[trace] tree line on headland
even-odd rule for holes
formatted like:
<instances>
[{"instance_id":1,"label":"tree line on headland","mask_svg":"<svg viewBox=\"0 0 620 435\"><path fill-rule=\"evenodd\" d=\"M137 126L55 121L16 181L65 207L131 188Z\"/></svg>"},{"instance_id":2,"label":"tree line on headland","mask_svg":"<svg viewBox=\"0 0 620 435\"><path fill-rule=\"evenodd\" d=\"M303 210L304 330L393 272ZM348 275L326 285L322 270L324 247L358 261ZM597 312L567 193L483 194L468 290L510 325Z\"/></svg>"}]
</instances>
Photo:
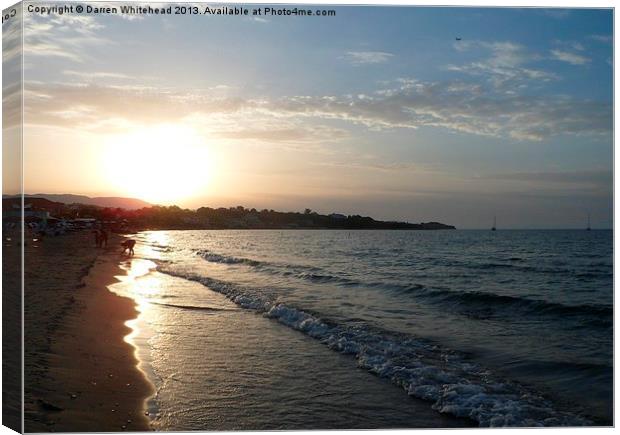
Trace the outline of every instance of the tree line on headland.
<instances>
[{"instance_id":1,"label":"tree line on headland","mask_svg":"<svg viewBox=\"0 0 620 435\"><path fill-rule=\"evenodd\" d=\"M455 229L455 227L437 222L415 223L376 220L371 217L356 215L346 215L334 213L326 216L306 208L303 212L284 212L266 209L258 210L254 208L250 209L241 206L226 208L201 207L196 210L184 209L177 206L154 206L131 209L108 207L80 203L66 204L45 199L28 197L24 203L31 203L37 209L47 211L50 218L67 220L78 219L95 219L111 227L121 227L133 230L154 229L347 229L351 230L362 229L434 230L447 229ZM5 198L5 207L7 201L15 202L15 198Z\"/></svg>"},{"instance_id":2,"label":"tree line on headland","mask_svg":"<svg viewBox=\"0 0 620 435\"><path fill-rule=\"evenodd\" d=\"M89 214L103 221L115 221L124 220L132 227L155 229L352 229L381 229L426 230L453 229L456 227L435 222L421 223L417 224L404 222L386 221L379 221L370 217L355 215L346 216L339 214L323 215L307 209L303 212L284 212L265 209L259 211L255 208L249 209L242 206L227 208L218 208L202 207L195 210L184 209L177 206L154 206L135 210L114 209L108 208L89 210Z\"/></svg>"}]
</instances>

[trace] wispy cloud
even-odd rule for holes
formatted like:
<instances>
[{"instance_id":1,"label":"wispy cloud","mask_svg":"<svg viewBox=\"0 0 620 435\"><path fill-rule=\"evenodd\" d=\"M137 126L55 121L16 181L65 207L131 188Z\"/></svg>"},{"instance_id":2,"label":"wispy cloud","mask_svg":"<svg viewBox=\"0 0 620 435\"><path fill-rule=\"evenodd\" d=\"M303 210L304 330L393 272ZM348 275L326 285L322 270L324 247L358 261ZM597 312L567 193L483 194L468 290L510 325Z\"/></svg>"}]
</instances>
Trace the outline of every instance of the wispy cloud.
<instances>
[{"instance_id":1,"label":"wispy cloud","mask_svg":"<svg viewBox=\"0 0 620 435\"><path fill-rule=\"evenodd\" d=\"M51 57L58 57L79 63L89 58L88 53L90 48L94 46L113 45L112 41L102 36L102 30L106 28L91 16L62 14L55 16L42 18L36 15L31 16L25 23L24 32L24 56Z\"/></svg>"},{"instance_id":2,"label":"wispy cloud","mask_svg":"<svg viewBox=\"0 0 620 435\"><path fill-rule=\"evenodd\" d=\"M569 50L584 51L587 49L586 48L582 42L571 40L566 40L556 39L551 42L558 48L564 50Z\"/></svg>"},{"instance_id":3,"label":"wispy cloud","mask_svg":"<svg viewBox=\"0 0 620 435\"><path fill-rule=\"evenodd\" d=\"M375 64L384 63L390 60L394 55L391 53L379 51L349 51L342 57L349 62L354 65Z\"/></svg>"},{"instance_id":4,"label":"wispy cloud","mask_svg":"<svg viewBox=\"0 0 620 435\"><path fill-rule=\"evenodd\" d=\"M318 142L336 141L348 137L347 131L343 129L324 126L314 126L311 128L298 125L291 125L287 127L263 128L258 127L252 128L231 129L215 131L211 132L215 136L229 139L244 140L255 140L261 142L282 142L298 144L304 144Z\"/></svg>"},{"instance_id":5,"label":"wispy cloud","mask_svg":"<svg viewBox=\"0 0 620 435\"><path fill-rule=\"evenodd\" d=\"M576 42L572 42L571 44L574 49L580 51L584 51L585 49L585 48L582 43Z\"/></svg>"},{"instance_id":6,"label":"wispy cloud","mask_svg":"<svg viewBox=\"0 0 620 435\"><path fill-rule=\"evenodd\" d=\"M28 122L59 126L92 128L117 126L123 128L134 123L174 122L192 117L199 117L202 124L209 125L222 136L239 139L281 141L322 140L329 141L330 135L337 140L339 132L325 128L312 134L310 126L330 119L378 130L384 129L432 127L476 135L510 138L527 141L539 141L552 136L565 135L610 135L612 128L612 109L609 103L584 100L562 96L547 96L495 94L463 86L459 83L429 82L400 80L391 88L359 95L315 95L252 99L222 97L208 91L185 93L173 89L102 86L87 84L69 86L28 83L25 90L44 97L30 100L26 109ZM272 135L265 131L270 124L274 126ZM304 134L303 139L294 135Z\"/></svg>"},{"instance_id":7,"label":"wispy cloud","mask_svg":"<svg viewBox=\"0 0 620 435\"><path fill-rule=\"evenodd\" d=\"M559 19L565 19L569 17L571 11L568 9L556 8L552 8L550 9L540 9L540 12L545 15L552 18Z\"/></svg>"},{"instance_id":8,"label":"wispy cloud","mask_svg":"<svg viewBox=\"0 0 620 435\"><path fill-rule=\"evenodd\" d=\"M610 134L612 120L610 104L573 99L561 96L531 96L478 94L466 92L451 92L445 83L417 83L412 86L405 86L380 95L339 97L292 97L274 104L279 114L288 113L292 116L302 116L344 120L377 129L398 128L439 127L472 134L499 137L509 137L519 140L537 141L556 135Z\"/></svg>"},{"instance_id":9,"label":"wispy cloud","mask_svg":"<svg viewBox=\"0 0 620 435\"><path fill-rule=\"evenodd\" d=\"M374 161L345 161L341 162L321 162L317 165L341 168L378 171L385 172L405 172L428 171L428 168L411 162L385 163Z\"/></svg>"},{"instance_id":10,"label":"wispy cloud","mask_svg":"<svg viewBox=\"0 0 620 435\"><path fill-rule=\"evenodd\" d=\"M564 62L574 65L584 65L591 62L591 59L585 56L579 54L557 49L552 49L551 54L553 59Z\"/></svg>"},{"instance_id":11,"label":"wispy cloud","mask_svg":"<svg viewBox=\"0 0 620 435\"><path fill-rule=\"evenodd\" d=\"M600 42L605 43L611 43L613 40L613 36L611 35L605 35L596 34L592 35L589 35L590 39Z\"/></svg>"},{"instance_id":12,"label":"wispy cloud","mask_svg":"<svg viewBox=\"0 0 620 435\"><path fill-rule=\"evenodd\" d=\"M540 59L541 57L529 52L523 45L508 41L491 42L481 41L459 41L453 45L457 51L481 50L486 54L483 59L462 65L447 65L449 70L487 78L496 88L507 87L517 87L529 81L547 81L559 78L556 74L539 69L527 66L529 64Z\"/></svg>"},{"instance_id":13,"label":"wispy cloud","mask_svg":"<svg viewBox=\"0 0 620 435\"><path fill-rule=\"evenodd\" d=\"M110 72L91 72L81 71L65 70L62 74L77 77L81 79L91 80L106 79L115 79L130 80L135 79L125 74Z\"/></svg>"},{"instance_id":14,"label":"wispy cloud","mask_svg":"<svg viewBox=\"0 0 620 435\"><path fill-rule=\"evenodd\" d=\"M501 180L520 181L537 183L542 182L566 184L581 184L611 186L613 181L613 173L608 170L588 170L588 171L536 172L517 172L498 174L494 174L476 177L482 179L494 179Z\"/></svg>"},{"instance_id":15,"label":"wispy cloud","mask_svg":"<svg viewBox=\"0 0 620 435\"><path fill-rule=\"evenodd\" d=\"M2 34L2 51L3 67L5 68L10 64L16 63L11 66L21 68L21 61L17 62L23 51L22 38L23 33L22 29L21 10L15 17L3 23ZM15 7L21 9L20 4Z\"/></svg>"}]
</instances>

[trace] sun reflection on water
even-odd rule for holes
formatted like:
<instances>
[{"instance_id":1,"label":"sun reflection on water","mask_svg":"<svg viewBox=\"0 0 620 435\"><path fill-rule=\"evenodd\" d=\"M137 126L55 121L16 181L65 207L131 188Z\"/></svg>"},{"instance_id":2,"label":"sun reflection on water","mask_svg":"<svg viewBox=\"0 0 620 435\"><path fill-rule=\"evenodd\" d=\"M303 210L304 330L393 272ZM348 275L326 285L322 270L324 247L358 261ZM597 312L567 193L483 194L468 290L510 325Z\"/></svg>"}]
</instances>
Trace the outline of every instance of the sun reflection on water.
<instances>
[{"instance_id":1,"label":"sun reflection on water","mask_svg":"<svg viewBox=\"0 0 620 435\"><path fill-rule=\"evenodd\" d=\"M163 284L156 273L156 262L142 258L128 258L119 265L126 274L116 276L118 281L107 288L119 296L128 297L134 300L138 314L136 318L126 321L125 325L130 328L130 333L124 337L124 341L131 345L134 349L134 355L138 362L137 367L143 374L154 385L154 375L151 365L151 357L147 343L153 333L149 325L149 318L156 315L149 302L161 295ZM156 391L153 387L153 395L145 399L143 408L151 420L155 418L157 410L154 400ZM142 244L141 255L147 254L148 248Z\"/></svg>"}]
</instances>

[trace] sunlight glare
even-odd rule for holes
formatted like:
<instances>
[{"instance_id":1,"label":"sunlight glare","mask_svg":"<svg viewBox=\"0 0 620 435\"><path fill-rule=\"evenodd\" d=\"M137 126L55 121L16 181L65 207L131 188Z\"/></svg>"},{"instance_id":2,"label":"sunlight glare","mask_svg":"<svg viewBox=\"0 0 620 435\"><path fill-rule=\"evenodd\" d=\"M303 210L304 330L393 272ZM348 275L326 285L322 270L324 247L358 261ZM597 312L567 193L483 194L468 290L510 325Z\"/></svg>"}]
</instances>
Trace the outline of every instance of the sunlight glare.
<instances>
[{"instance_id":1,"label":"sunlight glare","mask_svg":"<svg viewBox=\"0 0 620 435\"><path fill-rule=\"evenodd\" d=\"M136 129L127 134L111 136L104 144L103 157L105 176L113 187L124 195L138 198L156 204L173 204L205 191L213 175L213 162L207 146L194 129L178 125L162 125L154 127Z\"/></svg>"}]
</instances>

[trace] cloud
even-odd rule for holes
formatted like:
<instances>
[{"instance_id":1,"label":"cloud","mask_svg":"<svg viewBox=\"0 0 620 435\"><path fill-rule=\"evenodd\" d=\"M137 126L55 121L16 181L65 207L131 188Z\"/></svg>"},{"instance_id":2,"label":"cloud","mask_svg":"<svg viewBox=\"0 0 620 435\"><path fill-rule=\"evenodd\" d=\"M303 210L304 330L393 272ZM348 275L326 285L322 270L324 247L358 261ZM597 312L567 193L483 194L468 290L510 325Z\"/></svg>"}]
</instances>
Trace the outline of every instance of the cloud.
<instances>
[{"instance_id":1,"label":"cloud","mask_svg":"<svg viewBox=\"0 0 620 435\"><path fill-rule=\"evenodd\" d=\"M484 179L488 179L533 182L546 182L564 184L583 184L610 187L613 183L613 175L612 171L606 170L590 170L588 171L575 171L553 172L519 172L500 174L494 174L478 177L476 178Z\"/></svg>"},{"instance_id":2,"label":"cloud","mask_svg":"<svg viewBox=\"0 0 620 435\"><path fill-rule=\"evenodd\" d=\"M513 42L505 41L492 42L480 41L459 41L453 45L456 50L462 52L474 50L482 51L486 56L481 60L472 62L462 65L456 65L452 64L447 66L448 70L465 73L471 75L484 77L496 88L512 88L522 86L527 82L534 81L543 82L558 79L556 74L539 69L525 66L540 59L540 57L528 52L524 46Z\"/></svg>"},{"instance_id":3,"label":"cloud","mask_svg":"<svg viewBox=\"0 0 620 435\"><path fill-rule=\"evenodd\" d=\"M376 129L434 127L472 134L497 137L508 137L520 140L538 141L555 135L611 134L611 104L580 100L559 96L531 96L478 94L466 92L453 92L443 83L419 83L411 86L406 86L371 96L325 97L291 97L269 106L277 108L280 117L287 112L291 116L301 116L343 120Z\"/></svg>"},{"instance_id":4,"label":"cloud","mask_svg":"<svg viewBox=\"0 0 620 435\"><path fill-rule=\"evenodd\" d=\"M555 50L551 50L551 54L553 59L564 62L574 65L583 65L592 62L590 58L577 54L566 51L554 49Z\"/></svg>"},{"instance_id":5,"label":"cloud","mask_svg":"<svg viewBox=\"0 0 620 435\"><path fill-rule=\"evenodd\" d=\"M564 40L556 39L552 41L554 45L563 50L568 50L585 51L586 47L580 42L572 40Z\"/></svg>"},{"instance_id":6,"label":"cloud","mask_svg":"<svg viewBox=\"0 0 620 435\"><path fill-rule=\"evenodd\" d=\"M3 73L2 86L2 118L3 128L7 130L21 125L22 119L22 51L22 32L21 5L14 6L17 12L16 15L3 23L2 34L2 67Z\"/></svg>"},{"instance_id":7,"label":"cloud","mask_svg":"<svg viewBox=\"0 0 620 435\"><path fill-rule=\"evenodd\" d=\"M21 81L14 80L9 83L5 83L2 92L2 105L3 103L2 118L3 128L7 129L9 128L21 126L22 122L22 105L21 107L22 96Z\"/></svg>"},{"instance_id":8,"label":"cloud","mask_svg":"<svg viewBox=\"0 0 620 435\"><path fill-rule=\"evenodd\" d=\"M584 51L585 49L585 48L581 43L577 42L572 42L571 44L574 49L580 51Z\"/></svg>"},{"instance_id":9,"label":"cloud","mask_svg":"<svg viewBox=\"0 0 620 435\"><path fill-rule=\"evenodd\" d=\"M39 82L27 82L25 88L27 104L25 108L29 125L35 125L101 133L122 132L135 125L150 125L164 123L188 123L206 131L211 136L221 139L276 144L281 148L308 148L312 145L314 150L318 150L317 143L322 146L336 142L348 137L350 133L345 129L321 125L304 125L302 119L282 118L256 109L266 103L259 101L222 96L222 89L229 90L230 86L222 85L211 86L198 93L179 92L170 88L135 85L103 85L99 81L71 84L46 84Z\"/></svg>"},{"instance_id":10,"label":"cloud","mask_svg":"<svg viewBox=\"0 0 620 435\"><path fill-rule=\"evenodd\" d=\"M428 168L420 165L408 162L406 163L402 162L396 163L368 162L347 161L345 162L321 162L316 164L320 166L324 166L348 169L370 170L384 172L415 172L428 171Z\"/></svg>"},{"instance_id":11,"label":"cloud","mask_svg":"<svg viewBox=\"0 0 620 435\"><path fill-rule=\"evenodd\" d=\"M57 57L79 63L91 58L87 54L92 46L112 46L113 42L101 36L102 31L105 27L90 16L68 14L48 16L35 15L31 15L25 23L24 30L24 55L26 59L31 56L40 57Z\"/></svg>"},{"instance_id":12,"label":"cloud","mask_svg":"<svg viewBox=\"0 0 620 435\"><path fill-rule=\"evenodd\" d=\"M275 126L271 128L246 128L215 131L211 132L215 136L229 139L244 140L253 140L271 142L282 142L298 144L333 141L345 138L349 135L346 130L322 126L314 126L311 128L298 125L291 125L284 128Z\"/></svg>"},{"instance_id":13,"label":"cloud","mask_svg":"<svg viewBox=\"0 0 620 435\"><path fill-rule=\"evenodd\" d=\"M20 59L23 47L22 46L22 29L21 10L15 15L17 16L11 18L4 23L3 22L2 35L2 52L3 66L6 66L7 63L14 62L18 68L22 65ZM16 5L15 7L21 9L21 6Z\"/></svg>"},{"instance_id":14,"label":"cloud","mask_svg":"<svg viewBox=\"0 0 620 435\"><path fill-rule=\"evenodd\" d=\"M112 14L112 16L118 17L124 20L130 21L140 21L145 19L148 15L133 14L125 13L119 13L117 14ZM118 7L118 4L113 3L109 5L111 6L109 7ZM137 5L132 3L131 5L135 7L139 5Z\"/></svg>"},{"instance_id":15,"label":"cloud","mask_svg":"<svg viewBox=\"0 0 620 435\"><path fill-rule=\"evenodd\" d=\"M73 52L68 51L57 44L39 41L35 41L31 39L28 43L24 45L25 57L34 56L58 57L77 62L82 62L83 60L82 56Z\"/></svg>"},{"instance_id":16,"label":"cloud","mask_svg":"<svg viewBox=\"0 0 620 435\"><path fill-rule=\"evenodd\" d=\"M125 74L112 72L93 72L83 71L65 70L62 74L74 77L78 79L83 80L88 82L98 80L106 79L129 80L140 80L142 81L146 78L142 77L139 78L130 76Z\"/></svg>"},{"instance_id":17,"label":"cloud","mask_svg":"<svg viewBox=\"0 0 620 435\"><path fill-rule=\"evenodd\" d=\"M110 128L124 128L134 122L147 124L151 123L174 122L196 113L208 113L215 114L239 112L251 102L227 98L219 98L208 92L200 93L180 93L171 88L134 85L102 85L98 83L48 84L27 81L24 88L26 95L25 113L30 117L28 123L71 128L72 123L75 128L87 129ZM69 117L73 113L77 116Z\"/></svg>"},{"instance_id":18,"label":"cloud","mask_svg":"<svg viewBox=\"0 0 620 435\"><path fill-rule=\"evenodd\" d=\"M135 123L150 123L173 122L191 118L228 138L282 141L299 141L295 134L304 134L307 140L328 140L335 130L323 130L312 133L309 120L315 123L333 120L376 130L389 129L430 127L477 135L529 141L539 141L553 136L566 135L610 135L612 128L612 108L610 103L559 96L498 94L476 87L469 87L460 82L429 82L401 79L390 88L357 95L308 95L250 99L220 95L216 91L183 92L170 88L157 88L134 86L104 86L92 84L57 84L27 83L26 88L28 105L25 109L29 123L59 126L69 128L125 128ZM299 129L300 133L295 133L290 129Z\"/></svg>"},{"instance_id":19,"label":"cloud","mask_svg":"<svg viewBox=\"0 0 620 435\"><path fill-rule=\"evenodd\" d=\"M541 9L540 12L545 15L552 18L557 19L567 19L570 14L570 10L568 9L554 8L550 9Z\"/></svg>"},{"instance_id":20,"label":"cloud","mask_svg":"<svg viewBox=\"0 0 620 435\"><path fill-rule=\"evenodd\" d=\"M590 39L603 43L611 43L613 40L613 36L611 35L605 35L596 34L588 36Z\"/></svg>"},{"instance_id":21,"label":"cloud","mask_svg":"<svg viewBox=\"0 0 620 435\"><path fill-rule=\"evenodd\" d=\"M390 53L378 51L349 51L342 57L349 62L354 65L375 64L384 63L388 61L394 55Z\"/></svg>"}]
</instances>

